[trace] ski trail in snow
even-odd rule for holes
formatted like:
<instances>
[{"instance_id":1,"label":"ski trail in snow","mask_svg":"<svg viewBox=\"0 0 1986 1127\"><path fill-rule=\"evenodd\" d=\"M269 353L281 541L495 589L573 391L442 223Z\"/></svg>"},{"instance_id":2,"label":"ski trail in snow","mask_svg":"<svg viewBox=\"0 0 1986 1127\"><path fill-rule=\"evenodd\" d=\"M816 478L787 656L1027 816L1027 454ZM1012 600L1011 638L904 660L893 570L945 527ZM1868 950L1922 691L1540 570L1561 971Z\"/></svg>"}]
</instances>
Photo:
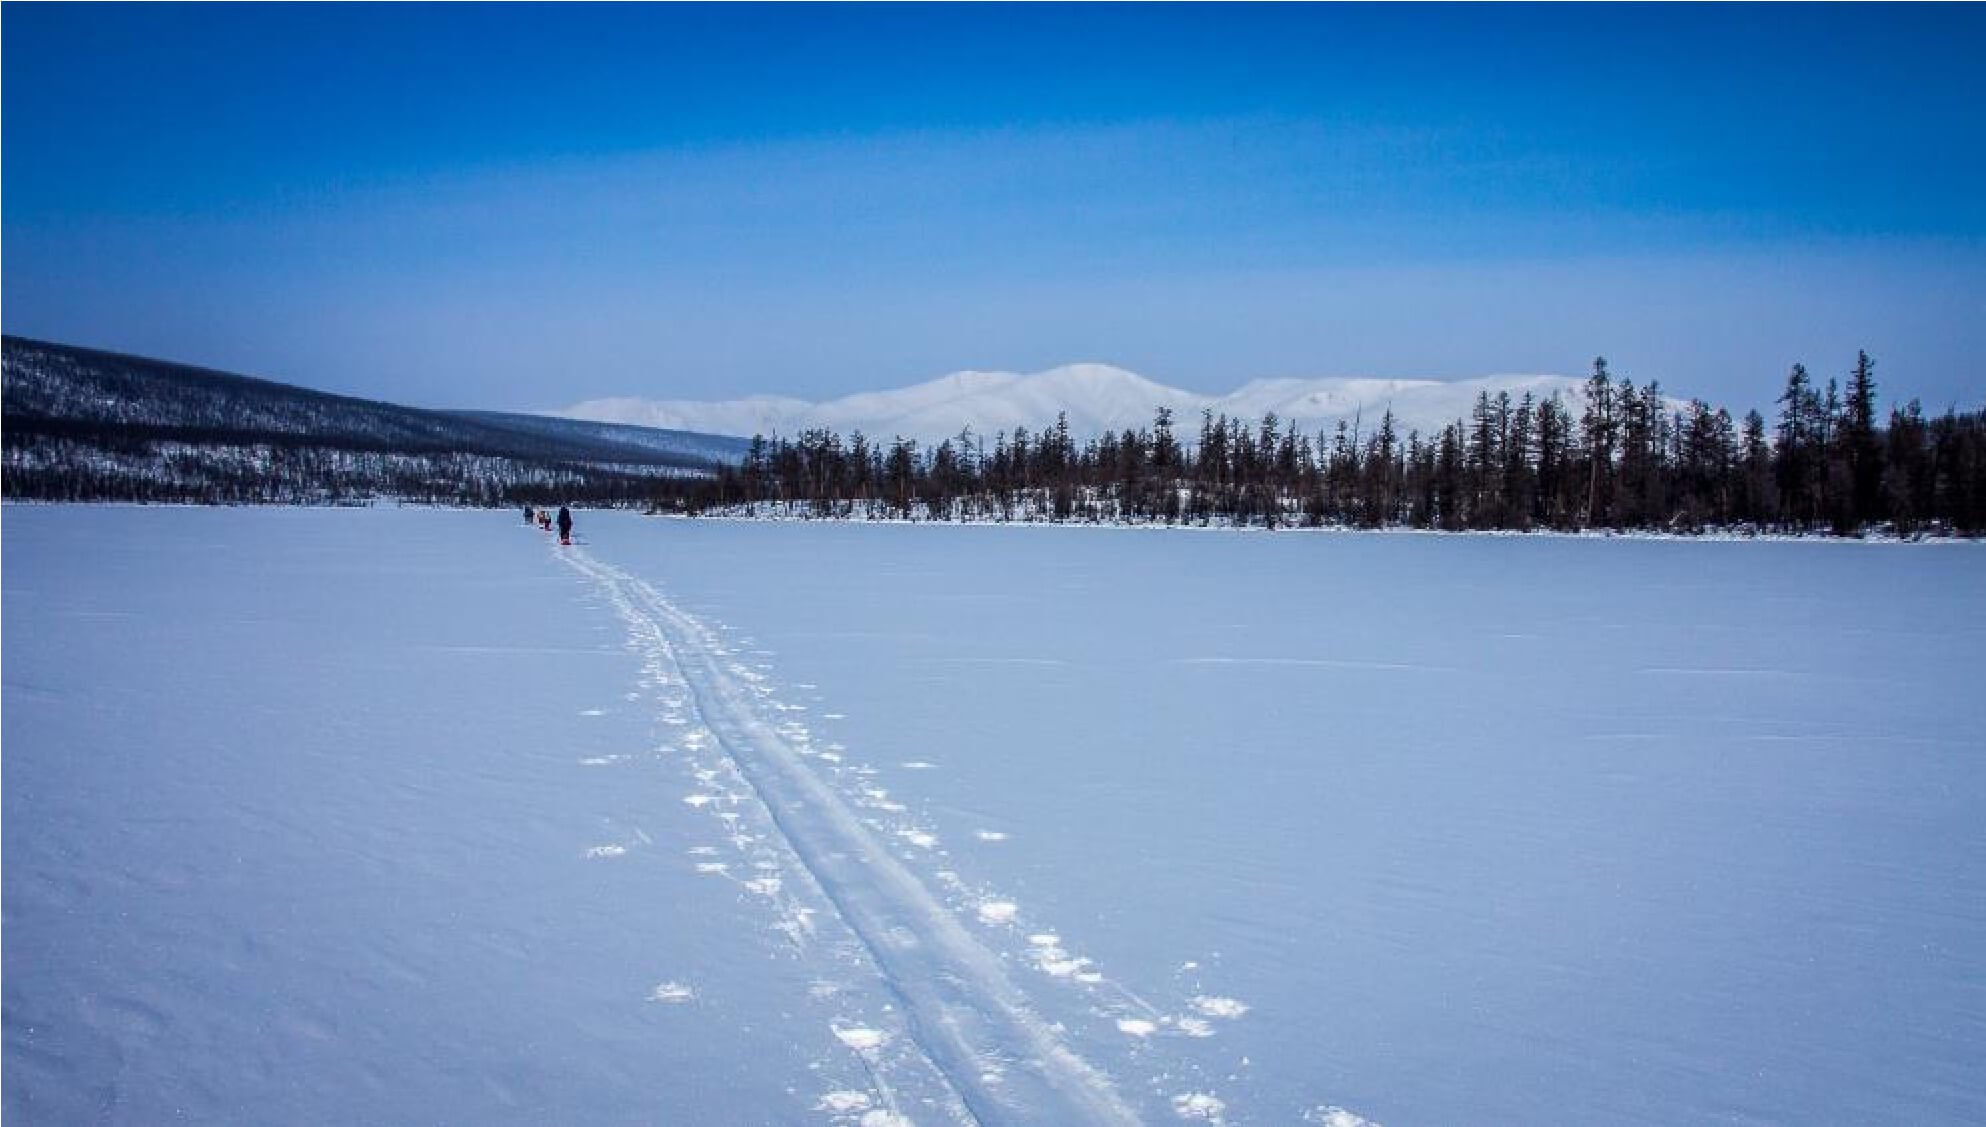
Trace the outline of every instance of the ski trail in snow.
<instances>
[{"instance_id":1,"label":"ski trail in snow","mask_svg":"<svg viewBox=\"0 0 1986 1127\"><path fill-rule=\"evenodd\" d=\"M777 830L873 960L904 1009L911 1037L980 1124L1130 1124L1138 1120L1107 1077L1070 1049L1034 1008L1001 961L894 855L889 841L870 830L837 790L811 769L778 728L753 705L756 676L743 666L726 665L717 632L681 610L642 580L577 550L558 556L599 586L629 622L637 639L667 655L692 691L696 712L764 806Z\"/></svg>"}]
</instances>

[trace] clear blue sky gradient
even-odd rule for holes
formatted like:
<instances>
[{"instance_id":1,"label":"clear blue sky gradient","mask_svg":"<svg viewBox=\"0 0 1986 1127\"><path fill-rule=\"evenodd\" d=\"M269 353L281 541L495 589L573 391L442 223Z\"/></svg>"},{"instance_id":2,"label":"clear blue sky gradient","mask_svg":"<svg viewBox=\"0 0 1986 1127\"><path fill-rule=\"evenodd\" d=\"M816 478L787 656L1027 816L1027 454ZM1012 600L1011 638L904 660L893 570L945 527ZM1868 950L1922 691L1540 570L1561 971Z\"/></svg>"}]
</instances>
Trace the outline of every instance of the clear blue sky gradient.
<instances>
[{"instance_id":1,"label":"clear blue sky gradient","mask_svg":"<svg viewBox=\"0 0 1986 1127\"><path fill-rule=\"evenodd\" d=\"M1205 392L1268 376L1581 372L1601 352L1624 374L1739 407L1769 404L1792 361L1835 375L1868 347L1887 392L1921 396L1931 408L1986 400L1986 67L1986 11L1977 6L1215 7L6 6L0 312L7 331L169 357L407 403L534 409L608 394L708 398L767 392L819 397L911 382L963 367L1028 369L1098 359Z\"/></svg>"}]
</instances>

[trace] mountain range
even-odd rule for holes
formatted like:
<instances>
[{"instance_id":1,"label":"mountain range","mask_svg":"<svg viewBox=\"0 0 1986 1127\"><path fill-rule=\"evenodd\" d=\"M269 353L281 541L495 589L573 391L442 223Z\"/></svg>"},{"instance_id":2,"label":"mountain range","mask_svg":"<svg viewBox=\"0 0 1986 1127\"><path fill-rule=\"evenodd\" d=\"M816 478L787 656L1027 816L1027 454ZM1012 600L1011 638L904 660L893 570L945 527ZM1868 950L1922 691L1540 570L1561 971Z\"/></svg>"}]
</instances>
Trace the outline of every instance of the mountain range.
<instances>
[{"instance_id":1,"label":"mountain range","mask_svg":"<svg viewBox=\"0 0 1986 1127\"><path fill-rule=\"evenodd\" d=\"M1023 427L1036 432L1054 425L1059 413L1066 413L1071 432L1079 441L1108 431L1149 427L1158 406L1172 409L1178 434L1190 442L1204 410L1254 422L1269 413L1307 433L1334 430L1340 420L1370 432L1389 408L1401 436L1414 429L1428 436L1469 414L1479 394L1546 397L1558 393L1576 415L1583 404L1583 379L1551 375L1499 375L1455 381L1420 379L1336 378L1255 380L1226 395L1206 395L1162 384L1122 368L1085 362L1028 374L997 371L963 371L895 390L862 393L819 402L764 395L721 401L654 400L612 397L581 402L554 413L564 418L735 435L793 436L809 428L826 428L845 434L860 431L874 439L911 438L930 445L968 429L984 438Z\"/></svg>"}]
</instances>

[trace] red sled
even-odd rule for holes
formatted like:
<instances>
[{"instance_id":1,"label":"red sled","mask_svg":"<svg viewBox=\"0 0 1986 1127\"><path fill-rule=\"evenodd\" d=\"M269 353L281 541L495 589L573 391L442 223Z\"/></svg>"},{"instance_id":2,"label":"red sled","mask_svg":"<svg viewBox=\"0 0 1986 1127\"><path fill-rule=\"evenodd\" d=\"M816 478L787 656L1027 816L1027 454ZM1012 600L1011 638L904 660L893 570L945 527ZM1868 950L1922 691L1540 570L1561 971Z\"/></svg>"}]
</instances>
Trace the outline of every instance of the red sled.
<instances>
[{"instance_id":1,"label":"red sled","mask_svg":"<svg viewBox=\"0 0 1986 1127\"><path fill-rule=\"evenodd\" d=\"M571 539L569 534L562 534L560 538L560 544L568 546L571 544Z\"/></svg>"}]
</instances>

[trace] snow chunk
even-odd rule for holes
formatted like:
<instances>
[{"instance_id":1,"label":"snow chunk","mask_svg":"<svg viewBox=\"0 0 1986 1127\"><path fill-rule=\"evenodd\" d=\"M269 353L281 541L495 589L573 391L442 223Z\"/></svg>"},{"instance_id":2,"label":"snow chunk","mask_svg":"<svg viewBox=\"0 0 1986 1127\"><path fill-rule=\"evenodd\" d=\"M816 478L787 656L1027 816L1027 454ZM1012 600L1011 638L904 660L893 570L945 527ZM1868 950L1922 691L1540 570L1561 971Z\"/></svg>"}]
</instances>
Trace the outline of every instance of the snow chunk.
<instances>
[{"instance_id":1,"label":"snow chunk","mask_svg":"<svg viewBox=\"0 0 1986 1127\"><path fill-rule=\"evenodd\" d=\"M649 996L650 1002L678 1005L694 1001L696 996L694 988L679 982L669 981L661 983L654 987Z\"/></svg>"},{"instance_id":2,"label":"snow chunk","mask_svg":"<svg viewBox=\"0 0 1986 1127\"><path fill-rule=\"evenodd\" d=\"M1072 956L1058 949L1044 949L1037 952L1036 964L1039 969L1053 977L1075 977L1080 981L1092 982L1100 981L1101 975L1089 976L1090 960L1084 957Z\"/></svg>"},{"instance_id":3,"label":"snow chunk","mask_svg":"<svg viewBox=\"0 0 1986 1127\"><path fill-rule=\"evenodd\" d=\"M873 1102L867 1093L853 1090L838 1090L822 1094L814 1109L837 1114L850 1114L868 1110Z\"/></svg>"},{"instance_id":4,"label":"snow chunk","mask_svg":"<svg viewBox=\"0 0 1986 1127\"><path fill-rule=\"evenodd\" d=\"M1214 1095L1207 1093L1183 1093L1174 1097L1172 1101L1173 1110L1180 1118L1216 1121L1225 1113L1225 1103Z\"/></svg>"},{"instance_id":5,"label":"snow chunk","mask_svg":"<svg viewBox=\"0 0 1986 1127\"><path fill-rule=\"evenodd\" d=\"M843 1044L859 1053L868 1051L878 1048L888 1040L887 1033L865 1026L832 1026L834 1034Z\"/></svg>"},{"instance_id":6,"label":"snow chunk","mask_svg":"<svg viewBox=\"0 0 1986 1127\"><path fill-rule=\"evenodd\" d=\"M1191 1000L1193 1007L1204 1016L1231 1019L1239 1018L1251 1008L1247 1004L1232 998L1212 995L1198 995Z\"/></svg>"},{"instance_id":7,"label":"snow chunk","mask_svg":"<svg viewBox=\"0 0 1986 1127\"><path fill-rule=\"evenodd\" d=\"M988 923L1008 923L1014 920L1019 908L1013 901L986 901L978 905L977 912L981 921Z\"/></svg>"},{"instance_id":8,"label":"snow chunk","mask_svg":"<svg viewBox=\"0 0 1986 1127\"><path fill-rule=\"evenodd\" d=\"M1187 1017L1177 1018L1175 1023L1180 1032L1190 1037L1203 1038L1214 1036L1215 1030L1211 1023L1201 1018Z\"/></svg>"}]
</instances>

